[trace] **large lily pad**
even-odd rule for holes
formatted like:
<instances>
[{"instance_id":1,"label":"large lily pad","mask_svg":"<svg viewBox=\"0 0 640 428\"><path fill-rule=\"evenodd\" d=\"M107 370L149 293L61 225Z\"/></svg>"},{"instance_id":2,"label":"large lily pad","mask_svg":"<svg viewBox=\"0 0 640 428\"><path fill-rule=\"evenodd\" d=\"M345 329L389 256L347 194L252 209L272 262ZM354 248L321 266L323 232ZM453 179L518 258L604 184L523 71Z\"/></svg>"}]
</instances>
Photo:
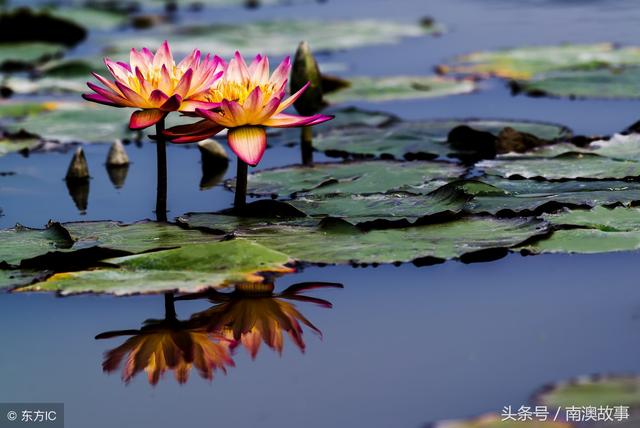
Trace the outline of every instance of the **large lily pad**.
<instances>
[{"instance_id":1,"label":"large lily pad","mask_svg":"<svg viewBox=\"0 0 640 428\"><path fill-rule=\"evenodd\" d=\"M514 86L515 90L537 96L544 95L577 98L610 98L619 99L640 98L637 89L640 85L640 67L626 67L621 69L608 69L610 68L587 70L565 70L539 74L530 80L519 82Z\"/></svg>"},{"instance_id":2,"label":"large lily pad","mask_svg":"<svg viewBox=\"0 0 640 428\"><path fill-rule=\"evenodd\" d=\"M470 80L460 80L445 78L437 76L399 76L379 78L357 77L348 79L350 86L327 95L327 100L333 103L342 103L361 100L370 101L382 101L423 98L430 98L469 93L475 90L475 83Z\"/></svg>"},{"instance_id":3,"label":"large lily pad","mask_svg":"<svg viewBox=\"0 0 640 428\"><path fill-rule=\"evenodd\" d=\"M73 241L67 231L57 223L53 223L45 229L31 229L19 225L12 229L4 230L0 230L0 263L4 262L10 265L17 265L24 259L31 258L61 249L69 249L73 245Z\"/></svg>"},{"instance_id":4,"label":"large lily pad","mask_svg":"<svg viewBox=\"0 0 640 428\"><path fill-rule=\"evenodd\" d=\"M31 270L9 269L0 269L0 290L13 288L26 285L43 276L44 273Z\"/></svg>"},{"instance_id":5,"label":"large lily pad","mask_svg":"<svg viewBox=\"0 0 640 428\"><path fill-rule=\"evenodd\" d=\"M110 30L123 25L127 22L127 15L118 11L101 8L81 7L75 6L73 7L66 7L56 8L49 10L50 14L76 23L81 26L93 30Z\"/></svg>"},{"instance_id":6,"label":"large lily pad","mask_svg":"<svg viewBox=\"0 0 640 428\"><path fill-rule=\"evenodd\" d=\"M9 153L27 151L37 148L41 144L39 140L35 139L0 139L0 157Z\"/></svg>"},{"instance_id":7,"label":"large lily pad","mask_svg":"<svg viewBox=\"0 0 640 428\"><path fill-rule=\"evenodd\" d=\"M500 120L487 120L464 119L460 120L443 120L416 122L401 122L388 127L381 128L363 127L349 127L331 130L320 134L314 142L314 147L330 155L343 156L397 158L395 159L423 157L449 156L457 151L447 143L447 137L450 131L458 126L465 125L477 130L491 133L497 135L506 127L534 135L539 138L550 141L560 140L572 135L568 129L560 125L531 122Z\"/></svg>"},{"instance_id":8,"label":"large lily pad","mask_svg":"<svg viewBox=\"0 0 640 428\"><path fill-rule=\"evenodd\" d=\"M357 194L380 193L392 191L409 191L410 189L421 188L427 191L435 189L448 181L460 176L465 172L464 168L453 164L441 162L414 162L370 161L366 162L317 164L311 167L297 166L261 171L250 175L248 182L248 192L255 195L274 195L287 196L303 192L314 195L333 194ZM233 187L235 182L229 181L226 186Z\"/></svg>"},{"instance_id":9,"label":"large lily pad","mask_svg":"<svg viewBox=\"0 0 640 428\"><path fill-rule=\"evenodd\" d=\"M552 158L530 159L506 159L490 160L479 162L476 166L487 174L510 178L541 178L549 180L584 179L619 179L640 177L640 162L612 159L589 153L566 153Z\"/></svg>"},{"instance_id":10,"label":"large lily pad","mask_svg":"<svg viewBox=\"0 0 640 428\"><path fill-rule=\"evenodd\" d=\"M626 47L618 48L610 43L598 43L600 44L544 46L526 47L493 51L478 52L459 57L450 70L456 72L490 75L515 79L531 79L535 74L566 69L585 70L626 65L640 64L640 48L634 47Z\"/></svg>"},{"instance_id":11,"label":"large lily pad","mask_svg":"<svg viewBox=\"0 0 640 428\"><path fill-rule=\"evenodd\" d=\"M66 48L58 44L37 42L22 42L20 43L0 43L0 68L5 67L19 67L32 66L61 55Z\"/></svg>"},{"instance_id":12,"label":"large lily pad","mask_svg":"<svg viewBox=\"0 0 640 428\"><path fill-rule=\"evenodd\" d=\"M31 114L20 120L5 126L9 131L24 130L31 134L37 135L46 140L65 142L111 142L115 139L132 138L136 134L128 129L129 117L132 112L131 109L122 109L98 105L91 103L78 101L80 102L67 102L55 104L47 103L39 114Z\"/></svg>"},{"instance_id":13,"label":"large lily pad","mask_svg":"<svg viewBox=\"0 0 640 428\"><path fill-rule=\"evenodd\" d=\"M286 20L268 21L240 24L219 24L203 26L181 26L159 27L143 35L129 35L119 40L109 40L114 55L126 55L132 46L147 47L159 46L168 34L172 34L171 46L176 55L191 53L195 46L205 51L227 56L232 55L237 49L248 55L260 53L277 55L292 54L295 46L302 40L307 40L315 51L332 51L369 45L397 43L401 38L420 36L442 30L437 26L422 26L417 23L398 23L387 21L364 19L362 20L340 21Z\"/></svg>"},{"instance_id":14,"label":"large lily pad","mask_svg":"<svg viewBox=\"0 0 640 428\"><path fill-rule=\"evenodd\" d=\"M433 428L571 428L570 424L563 422L556 422L549 420L543 422L536 419L519 421L507 420L503 420L502 415L490 414L478 418L467 420L454 420L438 422L430 426ZM517 413L517 409L513 409L513 413Z\"/></svg>"},{"instance_id":15,"label":"large lily pad","mask_svg":"<svg viewBox=\"0 0 640 428\"><path fill-rule=\"evenodd\" d=\"M291 261L287 255L245 240L228 241L189 245L181 248L112 259L106 261L118 266L113 268L103 268L85 271L55 274L46 281L21 289L27 291L55 291L65 294L88 292L99 293L109 293L120 295L139 293L150 293L174 290L184 292L195 292L210 287L220 287L232 282L261 281L260 272L290 272L291 268L284 265Z\"/></svg>"},{"instance_id":16,"label":"large lily pad","mask_svg":"<svg viewBox=\"0 0 640 428\"><path fill-rule=\"evenodd\" d=\"M555 408L560 407L564 408L573 406L580 407L586 406L591 407L607 407L626 406L636 408L640 407L640 378L633 376L602 376L579 379L569 382L565 382L547 387L535 396L535 401L540 404Z\"/></svg>"},{"instance_id":17,"label":"large lily pad","mask_svg":"<svg viewBox=\"0 0 640 428\"><path fill-rule=\"evenodd\" d=\"M525 153L517 154L510 154L502 158L550 158L569 153L579 153L594 154L614 159L640 161L640 134L633 133L628 135L616 134L607 139L593 141L584 146L580 146L567 142L544 146Z\"/></svg>"},{"instance_id":18,"label":"large lily pad","mask_svg":"<svg viewBox=\"0 0 640 428\"><path fill-rule=\"evenodd\" d=\"M588 208L598 206L612 206L620 204L627 205L631 203L640 201L640 184L635 182L613 181L581 181L575 180L556 182L529 180L510 180L485 177L482 182L461 183L463 190L475 197L466 203L465 211L475 213L484 213L506 215L555 211L561 207L581 207Z\"/></svg>"},{"instance_id":19,"label":"large lily pad","mask_svg":"<svg viewBox=\"0 0 640 428\"><path fill-rule=\"evenodd\" d=\"M341 264L348 263L387 263L412 261L418 259L443 260L458 258L472 253L503 250L523 242L532 237L546 232L546 223L535 219L527 218L502 219L478 217L471 217L445 223L411 227L362 232L350 225L325 222L314 228L283 225L236 231L238 235L287 254L297 260L313 263Z\"/></svg>"}]
</instances>

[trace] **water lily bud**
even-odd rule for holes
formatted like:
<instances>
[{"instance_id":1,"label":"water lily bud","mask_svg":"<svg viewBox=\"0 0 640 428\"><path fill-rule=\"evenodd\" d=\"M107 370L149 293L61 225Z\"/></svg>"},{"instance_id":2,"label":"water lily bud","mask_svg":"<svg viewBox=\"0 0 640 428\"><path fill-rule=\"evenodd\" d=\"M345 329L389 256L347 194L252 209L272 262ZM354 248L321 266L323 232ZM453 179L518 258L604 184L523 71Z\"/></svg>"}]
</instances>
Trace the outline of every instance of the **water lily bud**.
<instances>
[{"instance_id":1,"label":"water lily bud","mask_svg":"<svg viewBox=\"0 0 640 428\"><path fill-rule=\"evenodd\" d=\"M322 83L322 79L317 62L311 51L308 43L303 40L298 47L292 68L290 83L292 93L299 91L309 82L309 86L303 94L298 98L294 104L295 109L301 114L306 115L312 115L318 113L326 104L323 99Z\"/></svg>"},{"instance_id":2,"label":"water lily bud","mask_svg":"<svg viewBox=\"0 0 640 428\"><path fill-rule=\"evenodd\" d=\"M68 180L87 180L89 177L89 173L87 161L81 146L76 151L72 159L67 172L65 179Z\"/></svg>"},{"instance_id":3,"label":"water lily bud","mask_svg":"<svg viewBox=\"0 0 640 428\"><path fill-rule=\"evenodd\" d=\"M124 146L120 140L116 140L112 145L108 153L107 158L106 165L109 167L118 167L130 164L130 162Z\"/></svg>"}]
</instances>

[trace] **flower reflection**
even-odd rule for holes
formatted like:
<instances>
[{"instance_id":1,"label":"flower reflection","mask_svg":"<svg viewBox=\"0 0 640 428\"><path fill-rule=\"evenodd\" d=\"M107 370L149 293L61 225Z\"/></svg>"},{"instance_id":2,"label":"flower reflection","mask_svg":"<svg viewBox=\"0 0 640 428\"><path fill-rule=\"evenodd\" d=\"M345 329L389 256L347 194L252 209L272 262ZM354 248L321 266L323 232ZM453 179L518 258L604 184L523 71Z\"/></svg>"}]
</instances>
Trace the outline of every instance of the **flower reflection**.
<instances>
[{"instance_id":1,"label":"flower reflection","mask_svg":"<svg viewBox=\"0 0 640 428\"><path fill-rule=\"evenodd\" d=\"M329 301L303 294L311 289L328 288L342 288L342 284L328 283L298 283L277 294L273 283L244 283L235 285L233 291L223 292L215 290L175 297L171 293L165 294L165 318L160 320L147 320L139 330L126 330L106 332L97 335L95 339L106 339L123 336L130 336L123 344L105 353L102 366L106 373L116 372L122 366L122 378L125 383L129 382L139 373L146 371L150 383L155 386L167 371L173 371L176 379L181 384L186 382L193 366L204 379L212 380L216 371L226 372L227 367L234 366L232 354L240 342L254 360L263 342L279 353L283 352L285 332L300 350L304 352L303 325L321 336L321 331L297 309L293 302L308 302L327 308L333 307ZM213 304L212 308L193 314L188 321L178 320L175 310L175 301L207 299Z\"/></svg>"},{"instance_id":2,"label":"flower reflection","mask_svg":"<svg viewBox=\"0 0 640 428\"><path fill-rule=\"evenodd\" d=\"M253 359L256 357L262 342L279 353L283 350L283 333L287 333L293 342L302 352L305 348L302 324L321 336L320 330L298 311L290 301L310 302L329 309L333 305L325 300L301 294L310 289L331 287L342 288L342 284L328 283L302 283L293 285L280 293L274 293L274 283L249 283L236 285L234 291L225 293L213 290L208 293L208 298L214 305L209 309L193 315L190 320L205 327L207 331L219 333L231 340L241 342Z\"/></svg>"},{"instance_id":3,"label":"flower reflection","mask_svg":"<svg viewBox=\"0 0 640 428\"><path fill-rule=\"evenodd\" d=\"M195 326L191 322L177 321L173 307L173 295L166 295L168 310L164 320L146 320L141 330L127 330L101 333L95 339L103 339L121 336L132 336L120 346L105 353L103 364L103 370L108 373L116 371L125 359L122 375L122 380L126 383L143 370L147 372L149 382L155 386L167 370L173 371L176 379L181 384L187 381L193 365L202 377L209 380L213 379L214 371L220 370L226 373L226 367L235 365L230 355L234 342L215 332L208 332Z\"/></svg>"}]
</instances>

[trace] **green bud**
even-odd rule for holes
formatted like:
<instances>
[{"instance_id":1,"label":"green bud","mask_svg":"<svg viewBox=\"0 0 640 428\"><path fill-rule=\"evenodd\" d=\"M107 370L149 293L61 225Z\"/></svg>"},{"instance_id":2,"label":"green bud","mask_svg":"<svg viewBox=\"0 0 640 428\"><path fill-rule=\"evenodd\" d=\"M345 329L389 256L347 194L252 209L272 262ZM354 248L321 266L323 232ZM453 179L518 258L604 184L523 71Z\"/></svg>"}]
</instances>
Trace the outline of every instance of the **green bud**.
<instances>
[{"instance_id":1,"label":"green bud","mask_svg":"<svg viewBox=\"0 0 640 428\"><path fill-rule=\"evenodd\" d=\"M295 109L302 115L312 115L317 113L327 105L323 100L322 79L317 62L311 51L308 43L304 40L298 47L292 68L290 82L292 94L296 92L309 82L311 84L302 95L294 104Z\"/></svg>"}]
</instances>

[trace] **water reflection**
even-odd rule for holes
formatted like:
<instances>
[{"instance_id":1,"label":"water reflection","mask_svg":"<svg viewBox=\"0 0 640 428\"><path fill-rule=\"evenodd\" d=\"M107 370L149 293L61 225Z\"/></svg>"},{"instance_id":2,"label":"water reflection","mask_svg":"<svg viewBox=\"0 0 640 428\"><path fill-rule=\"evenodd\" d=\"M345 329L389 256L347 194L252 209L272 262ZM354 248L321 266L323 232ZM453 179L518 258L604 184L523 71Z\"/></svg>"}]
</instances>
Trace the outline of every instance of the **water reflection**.
<instances>
[{"instance_id":1,"label":"water reflection","mask_svg":"<svg viewBox=\"0 0 640 428\"><path fill-rule=\"evenodd\" d=\"M89 191L89 179L85 180L66 180L66 185L70 196L81 215L85 215L88 207Z\"/></svg>"},{"instance_id":2,"label":"water reflection","mask_svg":"<svg viewBox=\"0 0 640 428\"><path fill-rule=\"evenodd\" d=\"M114 166L107 166L107 173L110 180L113 185L116 189L121 189L124 185L128 174L129 168L129 163L124 165Z\"/></svg>"},{"instance_id":3,"label":"water reflection","mask_svg":"<svg viewBox=\"0 0 640 428\"><path fill-rule=\"evenodd\" d=\"M216 371L226 372L227 367L235 366L232 355L241 343L254 360L262 343L282 354L285 332L297 347L304 353L303 324L320 336L322 332L298 310L293 302L308 302L327 308L333 307L329 301L303 294L309 290L327 288L343 288L341 284L320 282L295 284L277 294L273 283L254 283L236 284L231 291L225 292L214 290L196 294L175 296L171 293L165 294L165 318L160 320L152 319L145 321L140 329L113 331L98 334L95 339L107 339L124 336L130 336L123 344L105 353L102 366L106 373L116 372L122 366L122 380L127 383L144 370L151 384L155 386L167 371L172 371L177 381L185 384L191 371L194 366L202 378L212 380ZM208 299L212 307L194 314L186 321L178 320L175 308L175 301Z\"/></svg>"}]
</instances>

